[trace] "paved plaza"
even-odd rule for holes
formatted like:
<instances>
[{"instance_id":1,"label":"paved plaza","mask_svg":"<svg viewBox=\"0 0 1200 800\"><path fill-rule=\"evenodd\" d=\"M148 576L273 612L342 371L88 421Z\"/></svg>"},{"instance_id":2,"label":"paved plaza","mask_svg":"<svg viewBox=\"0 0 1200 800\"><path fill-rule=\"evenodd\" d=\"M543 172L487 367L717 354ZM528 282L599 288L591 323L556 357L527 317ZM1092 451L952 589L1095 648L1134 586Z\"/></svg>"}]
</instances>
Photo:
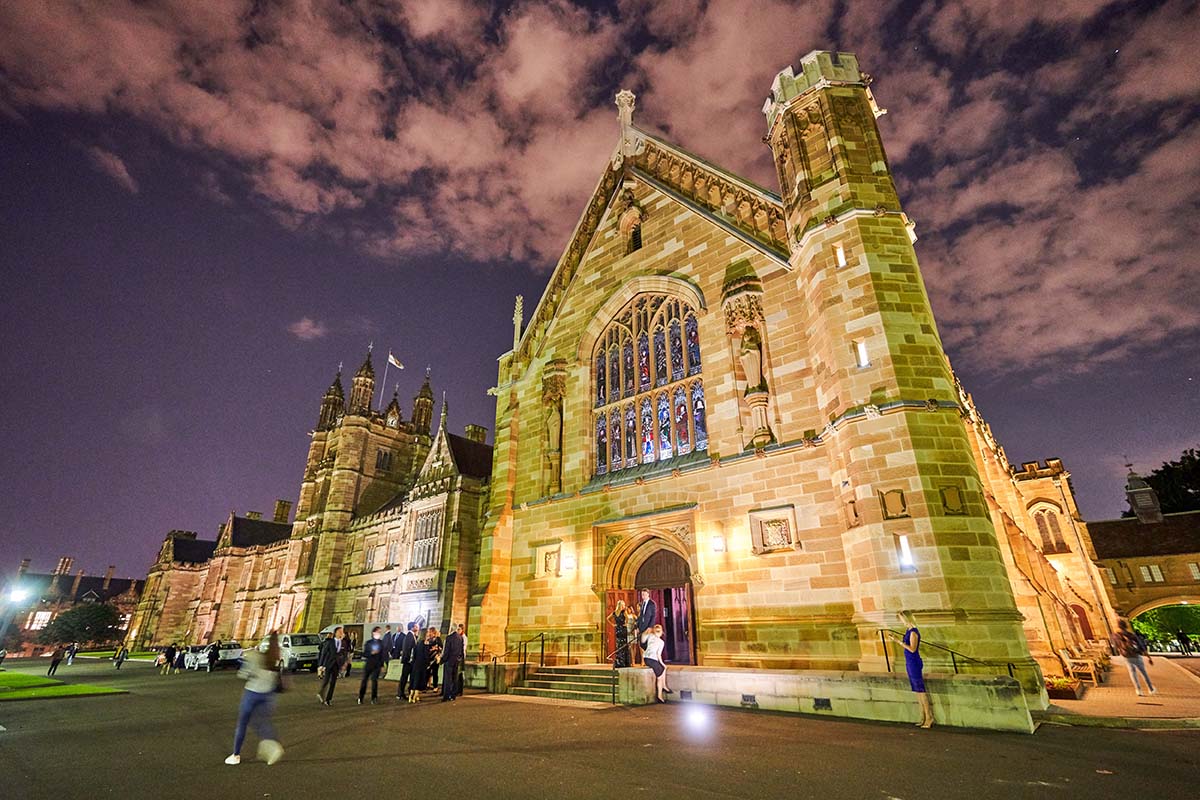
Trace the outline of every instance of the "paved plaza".
<instances>
[{"instance_id":1,"label":"paved plaza","mask_svg":"<svg viewBox=\"0 0 1200 800\"><path fill-rule=\"evenodd\" d=\"M1200 657L1186 658L1171 656L1155 656L1147 668L1157 691L1154 695L1137 696L1123 658L1116 656L1104 682L1098 686L1089 685L1081 700L1054 700L1051 712L1062 712L1092 716L1125 718L1130 720L1145 719L1200 719Z\"/></svg>"},{"instance_id":2,"label":"paved plaza","mask_svg":"<svg viewBox=\"0 0 1200 800\"><path fill-rule=\"evenodd\" d=\"M643 708L581 707L472 695L451 704L355 706L356 679L339 682L333 708L318 706L314 677L299 674L281 699L276 721L287 752L282 763L269 767L249 757L238 767L226 766L241 683L232 672L158 676L148 664L132 662L118 673L108 663L82 661L58 674L67 681L102 682L128 690L129 694L86 699L0 703L0 766L4 798L304 798L334 791L338 796L506 798L720 797L935 798L1029 798L1180 797L1193 795L1200 769L1200 731L1129 731L1045 725L1033 736L844 721L673 704ZM251 735L244 753L253 756L256 740ZM38 668L9 662L19 672Z\"/></svg>"}]
</instances>

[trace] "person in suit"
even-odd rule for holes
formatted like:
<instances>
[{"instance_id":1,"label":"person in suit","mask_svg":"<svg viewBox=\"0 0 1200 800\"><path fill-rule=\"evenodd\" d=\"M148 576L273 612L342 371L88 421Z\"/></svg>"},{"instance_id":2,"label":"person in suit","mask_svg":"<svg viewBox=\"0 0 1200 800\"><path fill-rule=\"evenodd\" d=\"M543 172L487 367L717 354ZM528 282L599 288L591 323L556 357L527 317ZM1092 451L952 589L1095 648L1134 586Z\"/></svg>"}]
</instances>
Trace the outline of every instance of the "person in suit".
<instances>
[{"instance_id":1,"label":"person in suit","mask_svg":"<svg viewBox=\"0 0 1200 800\"><path fill-rule=\"evenodd\" d=\"M318 699L322 704L327 706L331 705L331 700L342 665L340 653L345 648L343 627L338 626L322 643L318 657L318 671L321 677L321 684L318 695Z\"/></svg>"},{"instance_id":2,"label":"person in suit","mask_svg":"<svg viewBox=\"0 0 1200 800\"><path fill-rule=\"evenodd\" d=\"M658 614L656 603L651 598L649 589L644 588L640 589L640 600L636 620L636 639L641 645L645 633L653 628L656 623Z\"/></svg>"},{"instance_id":3,"label":"person in suit","mask_svg":"<svg viewBox=\"0 0 1200 800\"><path fill-rule=\"evenodd\" d=\"M442 702L454 700L459 690L458 670L465 658L465 644L461 632L461 626L451 628L451 632L446 638L442 646L441 656L443 668L442 685Z\"/></svg>"},{"instance_id":4,"label":"person in suit","mask_svg":"<svg viewBox=\"0 0 1200 800\"><path fill-rule=\"evenodd\" d=\"M382 640L384 651L385 666L391 660L393 651L396 644L395 640L396 636L393 634L391 626L387 625L384 629Z\"/></svg>"},{"instance_id":5,"label":"person in suit","mask_svg":"<svg viewBox=\"0 0 1200 800\"><path fill-rule=\"evenodd\" d=\"M460 663L457 675L457 681L456 696L460 696L464 693L465 675L465 659L469 644L464 624L460 623L457 627L457 631L462 639L463 647L463 661Z\"/></svg>"},{"instance_id":6,"label":"person in suit","mask_svg":"<svg viewBox=\"0 0 1200 800\"><path fill-rule=\"evenodd\" d=\"M378 683L381 672L386 661L386 651L383 645L381 629L377 625L372 631L372 638L365 642L362 653L364 658L363 673L358 696L358 704L363 705L368 679L371 683L371 703L376 705L378 694Z\"/></svg>"},{"instance_id":7,"label":"person in suit","mask_svg":"<svg viewBox=\"0 0 1200 800\"><path fill-rule=\"evenodd\" d=\"M412 621L408 626L408 631L403 637L399 638L399 643L393 655L401 661L402 669L397 694L397 700L405 699L411 701L409 690L415 682L413 671L413 655L419 642L417 638L419 629L418 623Z\"/></svg>"}]
</instances>

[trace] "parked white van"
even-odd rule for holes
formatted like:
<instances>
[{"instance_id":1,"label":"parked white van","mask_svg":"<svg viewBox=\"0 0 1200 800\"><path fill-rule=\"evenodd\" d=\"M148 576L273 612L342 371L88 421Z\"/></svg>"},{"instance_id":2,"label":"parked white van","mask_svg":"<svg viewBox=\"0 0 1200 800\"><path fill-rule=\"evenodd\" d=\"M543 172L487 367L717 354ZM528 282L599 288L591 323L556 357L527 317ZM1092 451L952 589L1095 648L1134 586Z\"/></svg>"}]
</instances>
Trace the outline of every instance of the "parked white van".
<instances>
[{"instance_id":1,"label":"parked white van","mask_svg":"<svg viewBox=\"0 0 1200 800\"><path fill-rule=\"evenodd\" d=\"M299 669L306 668L311 672L316 672L319 652L320 638L318 634L312 633L285 633L279 635L281 658L280 664L283 668L294 672ZM257 648L264 653L268 645L268 639L264 637Z\"/></svg>"}]
</instances>

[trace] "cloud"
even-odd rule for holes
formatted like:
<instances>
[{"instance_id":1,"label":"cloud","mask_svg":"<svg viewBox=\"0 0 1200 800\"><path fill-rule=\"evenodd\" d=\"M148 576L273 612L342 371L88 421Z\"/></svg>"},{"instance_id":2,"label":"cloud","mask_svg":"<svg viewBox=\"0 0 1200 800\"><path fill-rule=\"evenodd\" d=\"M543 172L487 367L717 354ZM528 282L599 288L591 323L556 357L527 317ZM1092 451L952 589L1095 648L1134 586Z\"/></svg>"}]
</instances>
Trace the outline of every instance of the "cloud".
<instances>
[{"instance_id":1,"label":"cloud","mask_svg":"<svg viewBox=\"0 0 1200 800\"><path fill-rule=\"evenodd\" d=\"M772 188L776 182L759 110L775 73L812 49L834 46L857 53L887 114L879 125L905 207L919 224L918 252L944 339L956 357L1001 375L1031 370L1043 376L1096 369L1184 339L1200 330L1191 244L1197 237L1195 82L1200 10L1187 0L1138 5L1076 0L1037 5L988 0L846 3L788 0L655 2L624 0L595 11L565 0L518 0L499 9L481 0L364 0L334 4L221 0L204 3L114 1L0 5L0 105L10 117L33 109L135 120L210 162L198 189L221 201L245 202L244 192L290 229L341 236L381 258L449 252L477 262L522 262L547 270L557 258L619 135L611 93L626 86L639 93L636 121L710 160ZM91 154L97 165L133 191L137 186L118 157L102 149Z\"/></svg>"},{"instance_id":2,"label":"cloud","mask_svg":"<svg viewBox=\"0 0 1200 800\"><path fill-rule=\"evenodd\" d=\"M328 335L329 329L326 324L305 316L287 326L287 331L296 338L302 341L311 341L322 338Z\"/></svg>"},{"instance_id":3,"label":"cloud","mask_svg":"<svg viewBox=\"0 0 1200 800\"><path fill-rule=\"evenodd\" d=\"M125 163L118 155L102 148L93 146L87 149L88 155L95 166L115 180L124 188L135 195L139 190L138 184L129 172Z\"/></svg>"}]
</instances>

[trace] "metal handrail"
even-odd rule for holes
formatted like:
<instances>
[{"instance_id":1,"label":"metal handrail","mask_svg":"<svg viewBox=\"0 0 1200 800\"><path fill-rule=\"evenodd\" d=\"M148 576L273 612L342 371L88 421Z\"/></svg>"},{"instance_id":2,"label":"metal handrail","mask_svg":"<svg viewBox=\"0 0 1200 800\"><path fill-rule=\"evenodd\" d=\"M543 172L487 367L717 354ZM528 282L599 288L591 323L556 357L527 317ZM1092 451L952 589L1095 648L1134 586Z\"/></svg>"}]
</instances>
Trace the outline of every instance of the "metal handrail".
<instances>
[{"instance_id":1,"label":"metal handrail","mask_svg":"<svg viewBox=\"0 0 1200 800\"><path fill-rule=\"evenodd\" d=\"M1001 662L990 662L977 659L945 646L921 637L919 646L927 646L950 653L954 674L960 674L958 659L988 667L997 667ZM880 628L880 636L883 647L887 672L893 672L892 667L886 633L890 632L903 635L903 632L888 628ZM1015 666L1014 662L1004 662L1007 669L1009 677L1014 677Z\"/></svg>"},{"instance_id":2,"label":"metal handrail","mask_svg":"<svg viewBox=\"0 0 1200 800\"><path fill-rule=\"evenodd\" d=\"M611 688L612 694L611 703L616 705L617 684L619 680L618 668L616 665L616 657L621 651L629 648L636 643L637 639L630 639L626 644L606 656L605 661L610 661L612 665L613 678Z\"/></svg>"}]
</instances>

